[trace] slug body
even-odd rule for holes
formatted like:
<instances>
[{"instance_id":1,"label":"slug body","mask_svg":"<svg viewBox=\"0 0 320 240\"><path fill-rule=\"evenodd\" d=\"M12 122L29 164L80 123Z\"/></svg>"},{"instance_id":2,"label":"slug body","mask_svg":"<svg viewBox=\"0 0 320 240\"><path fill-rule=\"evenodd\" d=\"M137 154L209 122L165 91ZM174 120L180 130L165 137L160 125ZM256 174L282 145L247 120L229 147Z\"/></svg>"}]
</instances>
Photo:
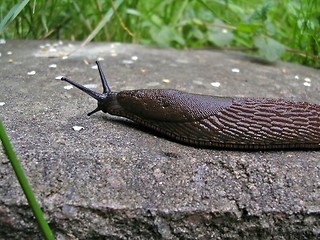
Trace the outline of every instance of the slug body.
<instances>
[{"instance_id":1,"label":"slug body","mask_svg":"<svg viewBox=\"0 0 320 240\"><path fill-rule=\"evenodd\" d=\"M101 95L66 78L60 79L68 82L98 100L98 107L88 115L101 111L114 115L125 117L179 142L198 147L204 147L240 149L320 149L320 105L312 104L305 102L298 102L280 99L258 98L241 98L219 97L187 93L169 89L147 89L123 91L117 93L110 90L100 66L97 61L98 67L104 91Z\"/></svg>"}]
</instances>

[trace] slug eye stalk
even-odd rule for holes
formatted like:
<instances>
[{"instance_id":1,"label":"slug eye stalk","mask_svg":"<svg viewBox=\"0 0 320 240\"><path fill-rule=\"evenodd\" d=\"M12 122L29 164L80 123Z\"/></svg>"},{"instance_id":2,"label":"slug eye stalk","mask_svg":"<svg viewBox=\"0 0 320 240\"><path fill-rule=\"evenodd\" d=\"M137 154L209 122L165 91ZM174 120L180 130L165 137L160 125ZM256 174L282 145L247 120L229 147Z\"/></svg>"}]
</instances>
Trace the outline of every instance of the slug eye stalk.
<instances>
[{"instance_id":1,"label":"slug eye stalk","mask_svg":"<svg viewBox=\"0 0 320 240\"><path fill-rule=\"evenodd\" d=\"M108 93L111 92L111 91L108 85L104 74L98 61L96 61L97 66L99 71L99 73L103 88L103 93L101 94L91 90L65 77L62 77L61 80L67 82L76 87L87 94L99 101L102 98Z\"/></svg>"},{"instance_id":2,"label":"slug eye stalk","mask_svg":"<svg viewBox=\"0 0 320 240\"><path fill-rule=\"evenodd\" d=\"M100 65L99 61L96 61L97 66L98 68L101 81L102 82L103 92L102 94L96 92L77 83L65 77L62 77L61 80L67 82L72 85L89 95L94 98L98 101L98 107L94 110L91 112L87 114L89 116L103 109L99 106L99 102L103 101L106 97L107 99L108 94L111 93L111 89L109 87L104 74Z\"/></svg>"}]
</instances>

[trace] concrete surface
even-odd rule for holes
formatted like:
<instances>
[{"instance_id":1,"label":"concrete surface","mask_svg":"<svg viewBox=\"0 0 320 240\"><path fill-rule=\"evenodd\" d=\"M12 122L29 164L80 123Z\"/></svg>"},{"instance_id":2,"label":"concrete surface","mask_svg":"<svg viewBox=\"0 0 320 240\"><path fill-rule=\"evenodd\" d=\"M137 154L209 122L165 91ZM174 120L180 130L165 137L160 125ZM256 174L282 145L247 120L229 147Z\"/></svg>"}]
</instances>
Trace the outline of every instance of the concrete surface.
<instances>
[{"instance_id":1,"label":"concrete surface","mask_svg":"<svg viewBox=\"0 0 320 240\"><path fill-rule=\"evenodd\" d=\"M112 89L116 91L141 88L173 88L186 91L221 96L247 96L285 98L320 103L320 75L318 70L287 63L266 64L259 59L240 54L206 50L189 50L181 51L124 44L94 43L74 52L79 43L31 41L10 41L0 45L1 58L0 115L39 202L57 239L272 239L320 239L320 151L228 151L209 149L199 149L169 141L122 119L104 114L100 112L90 117L85 116L97 106L95 100L76 89L64 89L68 84L54 79L62 74L82 84L96 84L95 91L101 91L97 69L92 69L97 58L105 58L101 63ZM0 158L0 239L42 239L41 234L9 163L1 148ZM73 130L74 126L84 127L79 131ZM63 58L68 52L73 52L68 58Z\"/></svg>"}]
</instances>

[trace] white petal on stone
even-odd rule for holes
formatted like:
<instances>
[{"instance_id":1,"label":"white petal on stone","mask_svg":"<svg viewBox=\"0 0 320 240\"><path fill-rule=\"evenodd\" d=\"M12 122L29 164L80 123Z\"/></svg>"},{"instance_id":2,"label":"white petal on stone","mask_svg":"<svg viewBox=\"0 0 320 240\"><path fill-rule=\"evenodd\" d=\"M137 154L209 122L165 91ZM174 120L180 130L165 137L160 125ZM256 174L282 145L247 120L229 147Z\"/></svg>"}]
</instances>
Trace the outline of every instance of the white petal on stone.
<instances>
[{"instance_id":1,"label":"white petal on stone","mask_svg":"<svg viewBox=\"0 0 320 240\"><path fill-rule=\"evenodd\" d=\"M219 82L211 82L210 84L214 87L220 87L221 83Z\"/></svg>"},{"instance_id":2,"label":"white petal on stone","mask_svg":"<svg viewBox=\"0 0 320 240\"><path fill-rule=\"evenodd\" d=\"M57 80L61 80L62 77L65 77L63 76L56 76L55 79Z\"/></svg>"},{"instance_id":3,"label":"white petal on stone","mask_svg":"<svg viewBox=\"0 0 320 240\"><path fill-rule=\"evenodd\" d=\"M133 64L135 62L131 60L123 60L122 62L125 64Z\"/></svg>"},{"instance_id":4,"label":"white petal on stone","mask_svg":"<svg viewBox=\"0 0 320 240\"><path fill-rule=\"evenodd\" d=\"M231 71L235 73L239 73L240 71L241 70L237 68L233 68Z\"/></svg>"},{"instance_id":5,"label":"white petal on stone","mask_svg":"<svg viewBox=\"0 0 320 240\"><path fill-rule=\"evenodd\" d=\"M73 88L73 86L72 85L68 85L63 87L65 88L63 89L69 90Z\"/></svg>"},{"instance_id":6,"label":"white petal on stone","mask_svg":"<svg viewBox=\"0 0 320 240\"><path fill-rule=\"evenodd\" d=\"M84 129L84 127L80 126L74 126L72 127L74 131L79 131Z\"/></svg>"}]
</instances>

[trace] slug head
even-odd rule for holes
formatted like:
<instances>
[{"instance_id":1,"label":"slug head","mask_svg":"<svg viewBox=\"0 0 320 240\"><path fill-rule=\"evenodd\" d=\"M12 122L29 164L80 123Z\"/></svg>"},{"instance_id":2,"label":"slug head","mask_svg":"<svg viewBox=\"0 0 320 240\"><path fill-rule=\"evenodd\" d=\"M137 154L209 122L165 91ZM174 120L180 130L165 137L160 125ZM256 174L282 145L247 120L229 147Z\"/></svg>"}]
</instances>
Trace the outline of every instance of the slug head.
<instances>
[{"instance_id":1,"label":"slug head","mask_svg":"<svg viewBox=\"0 0 320 240\"><path fill-rule=\"evenodd\" d=\"M98 93L79 84L71 80L64 77L61 78L61 80L67 82L81 90L97 100L98 102L98 107L94 110L92 112L88 113L88 117L89 116L101 110L105 112L106 112L108 101L109 97L115 95L115 93L111 91L108 85L104 74L98 61L96 61L103 88L103 93Z\"/></svg>"}]
</instances>

